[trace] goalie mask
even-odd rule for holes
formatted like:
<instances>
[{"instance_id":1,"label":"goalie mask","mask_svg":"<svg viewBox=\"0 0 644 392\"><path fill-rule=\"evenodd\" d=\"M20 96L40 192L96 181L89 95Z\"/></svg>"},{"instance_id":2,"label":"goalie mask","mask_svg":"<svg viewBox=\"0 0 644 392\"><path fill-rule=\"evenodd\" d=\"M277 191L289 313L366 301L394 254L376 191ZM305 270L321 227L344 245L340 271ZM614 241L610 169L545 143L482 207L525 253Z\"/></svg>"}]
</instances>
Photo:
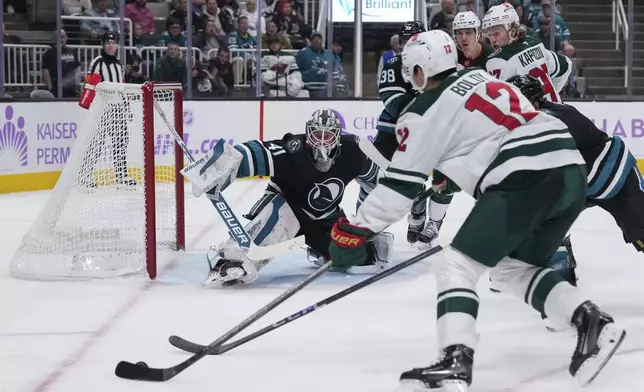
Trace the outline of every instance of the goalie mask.
<instances>
[{"instance_id":1,"label":"goalie mask","mask_svg":"<svg viewBox=\"0 0 644 392\"><path fill-rule=\"evenodd\" d=\"M342 129L337 115L332 109L322 109L314 112L311 118L306 124L306 144L312 151L312 156L315 168L319 171L324 172L328 171L331 167L335 159L340 154L340 141Z\"/></svg>"}]
</instances>

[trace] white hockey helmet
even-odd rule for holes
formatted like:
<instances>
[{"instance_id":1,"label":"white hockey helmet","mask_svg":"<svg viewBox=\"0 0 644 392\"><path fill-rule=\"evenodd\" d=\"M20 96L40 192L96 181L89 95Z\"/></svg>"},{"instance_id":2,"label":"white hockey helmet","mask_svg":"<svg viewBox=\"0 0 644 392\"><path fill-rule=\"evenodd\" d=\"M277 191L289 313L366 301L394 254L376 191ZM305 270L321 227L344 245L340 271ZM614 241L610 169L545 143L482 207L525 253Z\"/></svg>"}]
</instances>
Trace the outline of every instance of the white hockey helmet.
<instances>
[{"instance_id":1,"label":"white hockey helmet","mask_svg":"<svg viewBox=\"0 0 644 392\"><path fill-rule=\"evenodd\" d=\"M466 29L475 29L476 38L478 41L481 37L481 21L475 13L471 11L465 11L463 12L459 12L455 17L452 24L453 36L457 46L459 46L456 33L457 30Z\"/></svg>"},{"instance_id":2,"label":"white hockey helmet","mask_svg":"<svg viewBox=\"0 0 644 392\"><path fill-rule=\"evenodd\" d=\"M514 24L520 25L520 20L516 11L512 5L508 3L504 3L499 5L491 7L485 15L483 19L483 30L487 30L489 28L500 25L504 26L508 32L510 32Z\"/></svg>"},{"instance_id":3,"label":"white hockey helmet","mask_svg":"<svg viewBox=\"0 0 644 392\"><path fill-rule=\"evenodd\" d=\"M425 88L427 84L427 79L447 70L457 68L458 60L456 46L452 38L449 34L441 30L431 30L413 36L407 43L402 52L402 71L406 80L410 81L414 88L422 92ZM416 85L414 78L414 71L418 67L423 71L424 79L422 85Z\"/></svg>"}]
</instances>

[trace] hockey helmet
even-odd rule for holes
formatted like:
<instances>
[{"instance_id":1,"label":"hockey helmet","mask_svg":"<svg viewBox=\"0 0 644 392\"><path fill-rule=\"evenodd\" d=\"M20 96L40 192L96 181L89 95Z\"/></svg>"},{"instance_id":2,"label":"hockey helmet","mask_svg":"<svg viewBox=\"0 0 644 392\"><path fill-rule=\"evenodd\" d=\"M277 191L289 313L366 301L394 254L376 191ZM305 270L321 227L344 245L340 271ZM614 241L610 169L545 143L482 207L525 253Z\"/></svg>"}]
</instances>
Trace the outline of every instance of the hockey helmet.
<instances>
[{"instance_id":1,"label":"hockey helmet","mask_svg":"<svg viewBox=\"0 0 644 392\"><path fill-rule=\"evenodd\" d=\"M415 35L426 31L426 30L422 23L417 21L410 21L405 23L400 29L398 34L399 40L399 45L402 50L405 44L411 37Z\"/></svg>"},{"instance_id":2,"label":"hockey helmet","mask_svg":"<svg viewBox=\"0 0 644 392\"><path fill-rule=\"evenodd\" d=\"M460 46L458 37L460 34L456 31L467 29L474 29L476 36L476 42L481 38L481 23L478 17L474 12L470 11L466 11L464 12L459 12L455 17L453 21L452 27L453 33L453 37L459 49L464 50Z\"/></svg>"},{"instance_id":3,"label":"hockey helmet","mask_svg":"<svg viewBox=\"0 0 644 392\"><path fill-rule=\"evenodd\" d=\"M101 39L101 43L104 44L110 41L114 41L116 43L120 42L119 41L119 37L118 33L111 31L107 31L102 35Z\"/></svg>"},{"instance_id":4,"label":"hockey helmet","mask_svg":"<svg viewBox=\"0 0 644 392\"><path fill-rule=\"evenodd\" d=\"M341 142L341 135L342 129L338 115L333 109L321 109L315 111L312 115L310 120L306 124L306 144L312 151L315 166L317 170L324 172L328 171L331 167L335 158L339 153Z\"/></svg>"},{"instance_id":5,"label":"hockey helmet","mask_svg":"<svg viewBox=\"0 0 644 392\"><path fill-rule=\"evenodd\" d=\"M508 33L509 37L508 40L508 44L517 40L519 36L520 23L520 19L514 7L508 3L504 3L499 5L491 7L485 15L482 22L483 32L488 35L488 30L496 26L503 26Z\"/></svg>"},{"instance_id":6,"label":"hockey helmet","mask_svg":"<svg viewBox=\"0 0 644 392\"><path fill-rule=\"evenodd\" d=\"M409 80L414 88L422 92L425 88L427 84L427 79L445 71L457 68L458 60L456 46L450 35L441 30L431 30L414 36L404 48L402 54L402 71L408 81ZM414 72L416 68L420 68L424 74L423 83L419 85L414 81Z\"/></svg>"},{"instance_id":7,"label":"hockey helmet","mask_svg":"<svg viewBox=\"0 0 644 392\"><path fill-rule=\"evenodd\" d=\"M542 103L544 100L544 95L542 86L539 80L532 76L528 75L516 75L509 78L507 82L517 87L526 98L534 105Z\"/></svg>"}]
</instances>

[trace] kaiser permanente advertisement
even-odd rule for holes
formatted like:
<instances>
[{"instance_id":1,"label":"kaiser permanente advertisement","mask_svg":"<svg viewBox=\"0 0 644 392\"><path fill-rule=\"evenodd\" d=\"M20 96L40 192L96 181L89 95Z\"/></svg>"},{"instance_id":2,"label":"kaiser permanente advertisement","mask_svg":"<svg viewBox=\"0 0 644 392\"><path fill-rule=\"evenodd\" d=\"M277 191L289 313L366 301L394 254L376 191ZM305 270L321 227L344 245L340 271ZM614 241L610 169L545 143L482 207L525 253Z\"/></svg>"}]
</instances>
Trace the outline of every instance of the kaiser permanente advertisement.
<instances>
[{"instance_id":1,"label":"kaiser permanente advertisement","mask_svg":"<svg viewBox=\"0 0 644 392\"><path fill-rule=\"evenodd\" d=\"M404 22L414 20L414 0L362 0L362 21L366 23L379 22ZM332 0L332 22L354 22L355 0Z\"/></svg>"},{"instance_id":2,"label":"kaiser permanente advertisement","mask_svg":"<svg viewBox=\"0 0 644 392\"><path fill-rule=\"evenodd\" d=\"M382 103L378 101L277 101L261 102L247 101L185 101L183 114L184 140L189 150L197 158L210 151L215 143L221 138L232 144L254 139L272 140L282 138L285 133L303 133L305 124L315 110L328 107L338 113L344 132L372 139L375 134ZM74 148L77 138L85 132L91 132L92 125L88 121L89 112L81 108L74 102L15 102L0 104L0 192L23 190L51 189ZM641 164L644 160L644 102L574 102L573 105L596 124L598 128L612 136L619 136L624 140ZM174 147L174 141L162 120L155 115L154 150L157 165L167 164ZM128 150L128 162L141 162L143 126L137 121L129 125L130 143ZM104 148L111 149L111 141L107 141ZM16 178L28 176L17 184Z\"/></svg>"}]
</instances>

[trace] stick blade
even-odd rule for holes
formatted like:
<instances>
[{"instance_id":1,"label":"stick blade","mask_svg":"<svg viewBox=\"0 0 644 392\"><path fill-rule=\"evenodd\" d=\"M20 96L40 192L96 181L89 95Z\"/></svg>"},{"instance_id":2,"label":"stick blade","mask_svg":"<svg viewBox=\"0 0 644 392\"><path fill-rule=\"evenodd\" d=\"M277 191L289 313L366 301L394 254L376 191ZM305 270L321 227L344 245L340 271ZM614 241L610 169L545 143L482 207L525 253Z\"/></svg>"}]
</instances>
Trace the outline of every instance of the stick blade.
<instances>
[{"instance_id":1,"label":"stick blade","mask_svg":"<svg viewBox=\"0 0 644 392\"><path fill-rule=\"evenodd\" d=\"M297 249L303 246L305 242L305 237L302 235L286 241L271 245L262 246L252 245L246 254L249 259L256 261L270 259L289 251Z\"/></svg>"},{"instance_id":2,"label":"stick blade","mask_svg":"<svg viewBox=\"0 0 644 392\"><path fill-rule=\"evenodd\" d=\"M150 381L165 381L168 379L163 369L158 369L150 368L143 362L139 362L135 364L126 361L122 361L117 364L115 371L115 375L121 378L133 380Z\"/></svg>"}]
</instances>

